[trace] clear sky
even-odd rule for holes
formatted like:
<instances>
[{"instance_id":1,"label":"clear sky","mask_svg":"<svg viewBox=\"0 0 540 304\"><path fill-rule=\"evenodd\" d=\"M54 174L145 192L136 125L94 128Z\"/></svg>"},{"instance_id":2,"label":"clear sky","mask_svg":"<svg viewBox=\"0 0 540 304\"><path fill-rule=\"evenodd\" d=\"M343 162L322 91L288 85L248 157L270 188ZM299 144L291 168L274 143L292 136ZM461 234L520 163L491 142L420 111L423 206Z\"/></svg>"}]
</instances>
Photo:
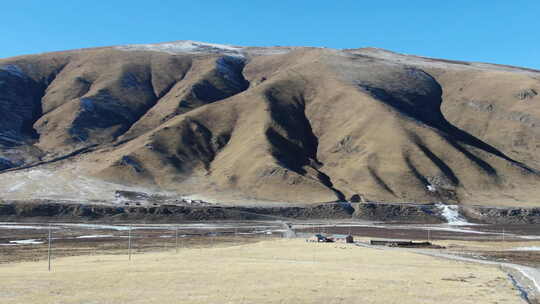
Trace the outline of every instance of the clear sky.
<instances>
[{"instance_id":1,"label":"clear sky","mask_svg":"<svg viewBox=\"0 0 540 304\"><path fill-rule=\"evenodd\" d=\"M296 46L321 46L335 48L355 48L369 46L379 47L403 53L442 58L509 64L540 69L540 0L396 0L392 1L378 0L365 1L361 0L265 0L212 0L172 1L162 0L2 0L0 19L0 57L79 48L136 43L152 43L179 40L191 40L247 46L291 45Z\"/></svg>"}]
</instances>

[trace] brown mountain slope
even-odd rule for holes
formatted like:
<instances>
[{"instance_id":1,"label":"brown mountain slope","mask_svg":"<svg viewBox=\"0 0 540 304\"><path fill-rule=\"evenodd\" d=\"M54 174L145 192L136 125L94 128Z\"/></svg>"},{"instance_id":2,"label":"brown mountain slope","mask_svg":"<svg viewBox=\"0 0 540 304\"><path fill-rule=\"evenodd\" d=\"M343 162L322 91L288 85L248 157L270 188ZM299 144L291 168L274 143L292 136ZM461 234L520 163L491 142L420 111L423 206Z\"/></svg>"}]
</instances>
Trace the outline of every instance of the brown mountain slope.
<instances>
[{"instance_id":1,"label":"brown mountain slope","mask_svg":"<svg viewBox=\"0 0 540 304\"><path fill-rule=\"evenodd\" d=\"M120 185L128 185L149 191L169 191L225 201L249 202L268 201L307 203L347 199L357 192L372 200L411 202L447 201L467 204L540 205L540 95L540 72L512 67L440 60L398 54L376 49L337 50L310 48L246 48L182 41L174 43L93 49L20 57L0 60L0 124L1 164L6 168L43 161L41 165L25 170L11 170L0 175L5 197L66 196L84 199L110 195L106 192ZM47 172L59 182L51 185L32 177ZM76 179L92 180L82 186ZM46 163L68 154L60 161Z\"/></svg>"}]
</instances>

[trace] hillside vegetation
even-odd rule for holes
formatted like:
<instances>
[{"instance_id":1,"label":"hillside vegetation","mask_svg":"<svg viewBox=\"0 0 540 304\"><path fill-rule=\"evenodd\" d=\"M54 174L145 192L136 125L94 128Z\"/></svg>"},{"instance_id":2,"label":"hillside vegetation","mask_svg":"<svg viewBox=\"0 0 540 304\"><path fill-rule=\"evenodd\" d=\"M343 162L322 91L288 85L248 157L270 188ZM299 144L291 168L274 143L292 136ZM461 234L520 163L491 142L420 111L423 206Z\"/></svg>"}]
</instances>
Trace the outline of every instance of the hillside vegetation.
<instances>
[{"instance_id":1,"label":"hillside vegetation","mask_svg":"<svg viewBox=\"0 0 540 304\"><path fill-rule=\"evenodd\" d=\"M375 201L420 202L442 201L463 204L540 205L540 71L497 65L442 60L403 55L373 48L342 50L314 48L256 48L226 46L183 41L167 44L126 46L80 50L0 59L0 171L0 190L5 196L30 197L39 195L68 196L86 189L50 186L52 180L40 179L28 183L29 176L51 171L50 178L65 186L81 178L90 180L88 187L109 189L111 184L137 187L146 191L166 191L232 201L263 201L314 203L346 199L357 193ZM15 169L29 165L34 166L24 171Z\"/></svg>"}]
</instances>

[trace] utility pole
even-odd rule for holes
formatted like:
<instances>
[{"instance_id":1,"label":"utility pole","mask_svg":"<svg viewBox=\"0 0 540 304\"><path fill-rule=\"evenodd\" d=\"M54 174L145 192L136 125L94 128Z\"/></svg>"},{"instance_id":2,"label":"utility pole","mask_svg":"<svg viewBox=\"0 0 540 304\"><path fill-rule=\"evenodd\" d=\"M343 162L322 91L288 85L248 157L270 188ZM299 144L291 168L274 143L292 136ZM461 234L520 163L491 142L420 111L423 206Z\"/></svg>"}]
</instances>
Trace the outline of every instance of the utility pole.
<instances>
[{"instance_id":1,"label":"utility pole","mask_svg":"<svg viewBox=\"0 0 540 304\"><path fill-rule=\"evenodd\" d=\"M430 233L431 229L429 226L427 232L428 238L428 242L430 242Z\"/></svg>"},{"instance_id":2,"label":"utility pole","mask_svg":"<svg viewBox=\"0 0 540 304\"><path fill-rule=\"evenodd\" d=\"M178 252L178 226L176 226L175 233L175 249L177 254Z\"/></svg>"},{"instance_id":3,"label":"utility pole","mask_svg":"<svg viewBox=\"0 0 540 304\"><path fill-rule=\"evenodd\" d=\"M128 239L128 258L130 262L131 260L131 232L132 228L133 227L129 226Z\"/></svg>"},{"instance_id":4,"label":"utility pole","mask_svg":"<svg viewBox=\"0 0 540 304\"><path fill-rule=\"evenodd\" d=\"M50 273L51 269L51 247L52 235L52 231L51 224L49 224L48 235L48 270Z\"/></svg>"}]
</instances>

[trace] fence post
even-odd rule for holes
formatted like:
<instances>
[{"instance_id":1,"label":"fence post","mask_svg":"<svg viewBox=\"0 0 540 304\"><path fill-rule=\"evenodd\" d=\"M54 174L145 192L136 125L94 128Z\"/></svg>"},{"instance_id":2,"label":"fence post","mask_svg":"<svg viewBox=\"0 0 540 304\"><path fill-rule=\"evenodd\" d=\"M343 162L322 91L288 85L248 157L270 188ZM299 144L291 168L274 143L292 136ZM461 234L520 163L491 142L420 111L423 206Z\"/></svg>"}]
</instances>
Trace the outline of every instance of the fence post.
<instances>
[{"instance_id":1,"label":"fence post","mask_svg":"<svg viewBox=\"0 0 540 304\"><path fill-rule=\"evenodd\" d=\"M131 260L131 232L132 228L130 224L129 228L128 237L128 258L130 262Z\"/></svg>"},{"instance_id":2,"label":"fence post","mask_svg":"<svg viewBox=\"0 0 540 304\"><path fill-rule=\"evenodd\" d=\"M176 226L175 233L175 250L177 254L178 252L178 226Z\"/></svg>"},{"instance_id":3,"label":"fence post","mask_svg":"<svg viewBox=\"0 0 540 304\"><path fill-rule=\"evenodd\" d=\"M51 224L49 224L48 235L48 270L50 273L51 269L51 247L52 235L52 231Z\"/></svg>"}]
</instances>

